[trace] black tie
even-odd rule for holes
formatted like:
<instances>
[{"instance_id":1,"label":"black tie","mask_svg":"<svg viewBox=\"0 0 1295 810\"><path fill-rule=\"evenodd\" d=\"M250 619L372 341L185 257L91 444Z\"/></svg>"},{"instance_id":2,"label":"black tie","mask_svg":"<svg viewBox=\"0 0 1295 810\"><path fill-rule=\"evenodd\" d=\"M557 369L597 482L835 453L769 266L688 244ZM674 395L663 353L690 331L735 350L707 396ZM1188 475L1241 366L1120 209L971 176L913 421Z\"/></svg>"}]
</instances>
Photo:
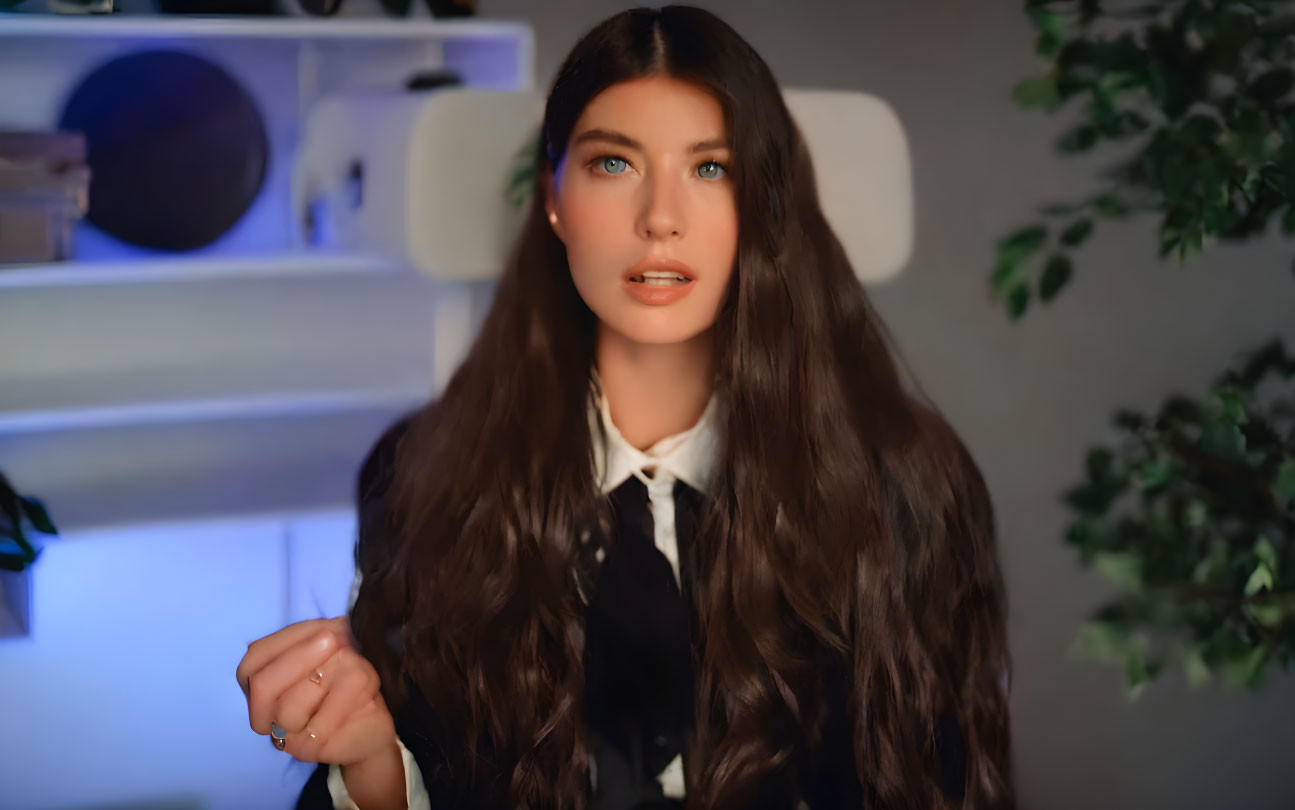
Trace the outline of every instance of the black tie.
<instances>
[{"instance_id":1,"label":"black tie","mask_svg":"<svg viewBox=\"0 0 1295 810\"><path fill-rule=\"evenodd\" d=\"M634 475L610 494L615 518L615 532L597 578L594 596L587 609L586 664L586 714L592 736L597 774L596 807L600 810L677 806L681 803L664 798L657 776L681 752L693 728L693 674L688 609L669 562L653 543L653 521L644 484ZM684 523L677 520L681 561L685 554ZM676 497L676 513L687 512L687 506Z\"/></svg>"}]
</instances>

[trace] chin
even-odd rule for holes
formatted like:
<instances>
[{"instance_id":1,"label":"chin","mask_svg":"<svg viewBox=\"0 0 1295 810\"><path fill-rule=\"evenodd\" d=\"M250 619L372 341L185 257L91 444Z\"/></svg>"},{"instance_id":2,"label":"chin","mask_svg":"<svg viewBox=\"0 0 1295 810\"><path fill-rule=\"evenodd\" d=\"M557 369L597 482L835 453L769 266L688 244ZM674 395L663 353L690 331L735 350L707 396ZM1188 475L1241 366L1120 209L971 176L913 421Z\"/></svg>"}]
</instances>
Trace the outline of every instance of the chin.
<instances>
[{"instance_id":1,"label":"chin","mask_svg":"<svg viewBox=\"0 0 1295 810\"><path fill-rule=\"evenodd\" d=\"M610 329L631 342L648 345L666 345L686 342L693 339L710 328L712 324L703 323L694 318L674 317L659 317L670 313L651 313L657 317L645 318L614 318L603 319L603 323Z\"/></svg>"}]
</instances>

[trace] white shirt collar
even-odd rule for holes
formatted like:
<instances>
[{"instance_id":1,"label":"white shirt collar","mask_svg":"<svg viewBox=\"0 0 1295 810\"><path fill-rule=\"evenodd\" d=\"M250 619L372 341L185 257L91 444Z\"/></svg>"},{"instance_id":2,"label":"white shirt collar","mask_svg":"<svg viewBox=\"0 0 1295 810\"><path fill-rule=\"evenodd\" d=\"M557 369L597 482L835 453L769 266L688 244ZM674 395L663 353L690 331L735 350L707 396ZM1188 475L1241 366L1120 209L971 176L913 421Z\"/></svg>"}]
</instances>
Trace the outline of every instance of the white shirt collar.
<instances>
[{"instance_id":1,"label":"white shirt collar","mask_svg":"<svg viewBox=\"0 0 1295 810\"><path fill-rule=\"evenodd\" d=\"M603 393L596 371L591 375L591 386L594 394L589 413L595 460L595 474L603 493L610 493L633 474L650 487L672 486L677 478L699 492L707 492L712 482L718 452L717 413L717 393L713 394L697 423L686 431L661 439L646 450L639 450L628 442L612 422L609 403ZM647 466L655 466L656 471L650 480L642 471ZM601 434L606 441L598 441Z\"/></svg>"}]
</instances>

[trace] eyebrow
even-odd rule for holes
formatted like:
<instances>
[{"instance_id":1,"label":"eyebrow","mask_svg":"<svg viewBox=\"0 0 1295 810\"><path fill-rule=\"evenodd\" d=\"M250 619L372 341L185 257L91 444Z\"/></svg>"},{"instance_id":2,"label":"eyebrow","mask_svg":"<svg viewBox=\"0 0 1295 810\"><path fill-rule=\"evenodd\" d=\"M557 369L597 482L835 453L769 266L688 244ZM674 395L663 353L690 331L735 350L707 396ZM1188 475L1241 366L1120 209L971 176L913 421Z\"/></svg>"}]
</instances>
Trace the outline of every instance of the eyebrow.
<instances>
[{"instance_id":1,"label":"eyebrow","mask_svg":"<svg viewBox=\"0 0 1295 810\"><path fill-rule=\"evenodd\" d=\"M600 140L622 145L641 152L645 151L642 144L626 135L618 132L600 129L591 129L585 131L575 138L572 143L573 146L592 140ZM725 149L729 148L727 140L720 138L696 142L689 149L690 154L716 149Z\"/></svg>"}]
</instances>

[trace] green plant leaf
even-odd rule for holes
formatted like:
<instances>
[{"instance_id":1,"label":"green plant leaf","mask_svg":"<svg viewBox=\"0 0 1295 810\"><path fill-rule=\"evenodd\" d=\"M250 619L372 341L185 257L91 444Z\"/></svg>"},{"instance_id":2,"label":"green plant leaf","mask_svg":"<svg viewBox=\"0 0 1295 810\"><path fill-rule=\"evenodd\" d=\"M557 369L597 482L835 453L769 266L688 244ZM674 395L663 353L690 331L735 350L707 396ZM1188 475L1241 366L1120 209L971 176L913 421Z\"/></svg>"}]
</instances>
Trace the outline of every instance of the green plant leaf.
<instances>
[{"instance_id":1,"label":"green plant leaf","mask_svg":"<svg viewBox=\"0 0 1295 810\"><path fill-rule=\"evenodd\" d=\"M42 533L57 536L58 532L50 518L42 502L34 498L22 497L19 501L28 519L36 530Z\"/></svg>"},{"instance_id":2,"label":"green plant leaf","mask_svg":"<svg viewBox=\"0 0 1295 810\"><path fill-rule=\"evenodd\" d=\"M24 560L12 557L8 555L0 554L0 571L20 572L24 570L30 563Z\"/></svg>"},{"instance_id":3,"label":"green plant leaf","mask_svg":"<svg viewBox=\"0 0 1295 810\"><path fill-rule=\"evenodd\" d=\"M1197 563L1193 569L1191 581L1200 584L1209 582L1228 571L1230 557L1228 544L1221 540L1215 540L1210 546L1208 551Z\"/></svg>"},{"instance_id":4,"label":"green plant leaf","mask_svg":"<svg viewBox=\"0 0 1295 810\"><path fill-rule=\"evenodd\" d=\"M1032 4L1027 8L1027 13L1036 29L1039 33L1050 33L1059 37L1064 35L1065 29L1065 21L1060 13L1042 4Z\"/></svg>"},{"instance_id":5,"label":"green plant leaf","mask_svg":"<svg viewBox=\"0 0 1295 810\"><path fill-rule=\"evenodd\" d=\"M1091 235L1094 229L1094 224L1092 218L1083 218L1070 225L1061 233L1059 241L1066 247L1078 247Z\"/></svg>"},{"instance_id":6,"label":"green plant leaf","mask_svg":"<svg viewBox=\"0 0 1295 810\"><path fill-rule=\"evenodd\" d=\"M1199 689L1209 684L1212 680L1212 672L1201 653L1198 649L1192 649L1184 658L1183 664L1189 687L1193 689Z\"/></svg>"},{"instance_id":7,"label":"green plant leaf","mask_svg":"<svg viewBox=\"0 0 1295 810\"><path fill-rule=\"evenodd\" d=\"M1280 221L1280 227L1281 231L1284 236L1295 236L1295 205L1288 205L1285 210Z\"/></svg>"},{"instance_id":8,"label":"green plant leaf","mask_svg":"<svg viewBox=\"0 0 1295 810\"><path fill-rule=\"evenodd\" d=\"M1266 564L1261 562L1256 567L1251 574L1244 588L1244 596L1251 597L1263 590L1271 590L1273 587L1273 579L1272 572Z\"/></svg>"},{"instance_id":9,"label":"green plant leaf","mask_svg":"<svg viewBox=\"0 0 1295 810\"><path fill-rule=\"evenodd\" d=\"M1220 388L1213 392L1210 399L1212 410L1223 418L1234 424L1244 424L1248 419L1244 400L1240 392L1232 388Z\"/></svg>"},{"instance_id":10,"label":"green plant leaf","mask_svg":"<svg viewBox=\"0 0 1295 810\"><path fill-rule=\"evenodd\" d=\"M1086 482L1065 492L1063 498L1070 506L1085 515L1101 515L1107 512L1116 498L1125 492L1128 486L1128 477L1115 470L1113 454L1107 449L1099 447L1089 451L1085 457Z\"/></svg>"},{"instance_id":11,"label":"green plant leaf","mask_svg":"<svg viewBox=\"0 0 1295 810\"><path fill-rule=\"evenodd\" d=\"M1036 40L1036 53L1041 56L1047 58L1051 58L1057 55L1064 43L1064 38L1045 32L1039 35Z\"/></svg>"},{"instance_id":12,"label":"green plant leaf","mask_svg":"<svg viewBox=\"0 0 1295 810\"><path fill-rule=\"evenodd\" d=\"M1138 469L1138 483L1144 489L1154 489L1162 487L1172 480L1174 472L1174 467L1171 460L1163 456L1156 456L1141 464Z\"/></svg>"},{"instance_id":13,"label":"green plant leaf","mask_svg":"<svg viewBox=\"0 0 1295 810\"><path fill-rule=\"evenodd\" d=\"M1119 409L1112 418L1112 424L1121 429L1132 432L1137 432L1142 430L1147 421L1143 415L1134 411L1127 409Z\"/></svg>"},{"instance_id":14,"label":"green plant leaf","mask_svg":"<svg viewBox=\"0 0 1295 810\"><path fill-rule=\"evenodd\" d=\"M1047 112L1053 112L1060 106L1061 100L1054 77L1048 73L1026 79L1018 84L1014 90L1013 96L1017 104L1026 109L1041 109Z\"/></svg>"},{"instance_id":15,"label":"green plant leaf","mask_svg":"<svg viewBox=\"0 0 1295 810\"><path fill-rule=\"evenodd\" d=\"M1273 485L1273 491L1276 498L1284 507L1295 501L1295 458L1288 458L1278 467Z\"/></svg>"},{"instance_id":16,"label":"green plant leaf","mask_svg":"<svg viewBox=\"0 0 1295 810\"><path fill-rule=\"evenodd\" d=\"M1113 474L1114 460L1114 455L1108 450L1104 448L1096 448L1089 451L1085 457L1085 472L1091 480L1101 480L1109 477Z\"/></svg>"},{"instance_id":17,"label":"green plant leaf","mask_svg":"<svg viewBox=\"0 0 1295 810\"><path fill-rule=\"evenodd\" d=\"M1245 94L1262 103L1272 103L1287 95L1295 84L1295 75L1289 67L1281 67L1265 72L1252 81L1246 88Z\"/></svg>"},{"instance_id":18,"label":"green plant leaf","mask_svg":"<svg viewBox=\"0 0 1295 810\"><path fill-rule=\"evenodd\" d=\"M1246 447L1245 437L1239 427L1234 423L1222 420L1217 420L1206 423L1202 432L1200 445L1205 451L1225 457L1236 458L1244 454Z\"/></svg>"},{"instance_id":19,"label":"green plant leaf","mask_svg":"<svg viewBox=\"0 0 1295 810\"><path fill-rule=\"evenodd\" d=\"M991 278L991 288L995 296L1007 299L1010 306L1014 289L1025 283L1021 278L1022 268L1027 259L1041 248L1048 236L1048 229L1041 225L1032 225L1017 230L999 241L997 247L998 261Z\"/></svg>"},{"instance_id":20,"label":"green plant leaf","mask_svg":"<svg viewBox=\"0 0 1295 810\"><path fill-rule=\"evenodd\" d=\"M1235 689L1256 685L1263 667L1267 660L1267 650L1260 645L1243 651L1225 661L1223 668L1225 682L1230 688Z\"/></svg>"},{"instance_id":21,"label":"green plant leaf","mask_svg":"<svg viewBox=\"0 0 1295 810\"><path fill-rule=\"evenodd\" d=\"M1090 658L1109 663L1122 658L1125 645L1128 637L1127 626L1119 621L1100 619L1094 619L1082 624L1067 654L1076 658Z\"/></svg>"},{"instance_id":22,"label":"green plant leaf","mask_svg":"<svg viewBox=\"0 0 1295 810\"><path fill-rule=\"evenodd\" d=\"M6 556L20 558L22 562L27 563L33 562L39 556L40 550L24 537L21 532L7 531L0 538L0 551Z\"/></svg>"},{"instance_id":23,"label":"green plant leaf","mask_svg":"<svg viewBox=\"0 0 1295 810\"><path fill-rule=\"evenodd\" d=\"M1034 224L1021 228L999 241L998 246L999 254L1015 257L1027 258L1044 245L1048 235L1048 227L1038 224Z\"/></svg>"},{"instance_id":24,"label":"green plant leaf","mask_svg":"<svg viewBox=\"0 0 1295 810\"><path fill-rule=\"evenodd\" d=\"M1146 686L1156 678L1162 668L1162 664L1157 660L1148 658L1147 653L1148 644L1144 638L1138 638L1125 649L1125 672L1127 695L1130 700L1137 700L1143 692Z\"/></svg>"},{"instance_id":25,"label":"green plant leaf","mask_svg":"<svg viewBox=\"0 0 1295 810\"><path fill-rule=\"evenodd\" d=\"M1104 217L1116 219L1125 217L1128 213L1127 205L1114 193L1106 193L1099 196L1093 203L1095 211Z\"/></svg>"},{"instance_id":26,"label":"green plant leaf","mask_svg":"<svg viewBox=\"0 0 1295 810\"><path fill-rule=\"evenodd\" d=\"M1268 567L1271 571L1276 572L1278 566L1277 553L1269 538L1261 534L1254 546L1254 552L1257 559Z\"/></svg>"},{"instance_id":27,"label":"green plant leaf","mask_svg":"<svg viewBox=\"0 0 1295 810\"><path fill-rule=\"evenodd\" d=\"M1265 627L1271 629L1280 626L1291 612L1288 608L1280 604L1245 604L1242 611L1253 620Z\"/></svg>"},{"instance_id":28,"label":"green plant leaf","mask_svg":"<svg viewBox=\"0 0 1295 810\"><path fill-rule=\"evenodd\" d=\"M1183 525L1189 528L1198 529L1204 526L1207 522L1209 518L1208 508L1205 502L1198 499L1193 499L1187 506L1183 514Z\"/></svg>"},{"instance_id":29,"label":"green plant leaf","mask_svg":"<svg viewBox=\"0 0 1295 810\"><path fill-rule=\"evenodd\" d=\"M1020 283L1021 261L1008 261L1001 259L1000 260L991 276L990 283L991 290L996 297L1006 298L1011 289Z\"/></svg>"},{"instance_id":30,"label":"green plant leaf","mask_svg":"<svg viewBox=\"0 0 1295 810\"><path fill-rule=\"evenodd\" d=\"M1143 585L1141 567L1141 561L1136 555L1126 552L1100 552L1094 556L1094 567L1109 580L1130 590L1139 591Z\"/></svg>"},{"instance_id":31,"label":"green plant leaf","mask_svg":"<svg viewBox=\"0 0 1295 810\"><path fill-rule=\"evenodd\" d=\"M1065 40L1065 22L1063 17L1057 12L1044 6L1034 6L1027 10L1038 32L1038 37L1036 41L1036 54L1046 58L1051 58L1059 52Z\"/></svg>"},{"instance_id":32,"label":"green plant leaf","mask_svg":"<svg viewBox=\"0 0 1295 810\"><path fill-rule=\"evenodd\" d=\"M1069 258L1062 254L1053 255L1046 265L1040 280L1040 298L1046 302L1052 300L1069 281L1072 273L1071 262Z\"/></svg>"},{"instance_id":33,"label":"green plant leaf","mask_svg":"<svg viewBox=\"0 0 1295 810\"><path fill-rule=\"evenodd\" d=\"M1030 297L1028 284L1021 282L1007 291L1007 299L1008 309L1010 317L1014 320L1019 320L1027 311Z\"/></svg>"}]
</instances>

